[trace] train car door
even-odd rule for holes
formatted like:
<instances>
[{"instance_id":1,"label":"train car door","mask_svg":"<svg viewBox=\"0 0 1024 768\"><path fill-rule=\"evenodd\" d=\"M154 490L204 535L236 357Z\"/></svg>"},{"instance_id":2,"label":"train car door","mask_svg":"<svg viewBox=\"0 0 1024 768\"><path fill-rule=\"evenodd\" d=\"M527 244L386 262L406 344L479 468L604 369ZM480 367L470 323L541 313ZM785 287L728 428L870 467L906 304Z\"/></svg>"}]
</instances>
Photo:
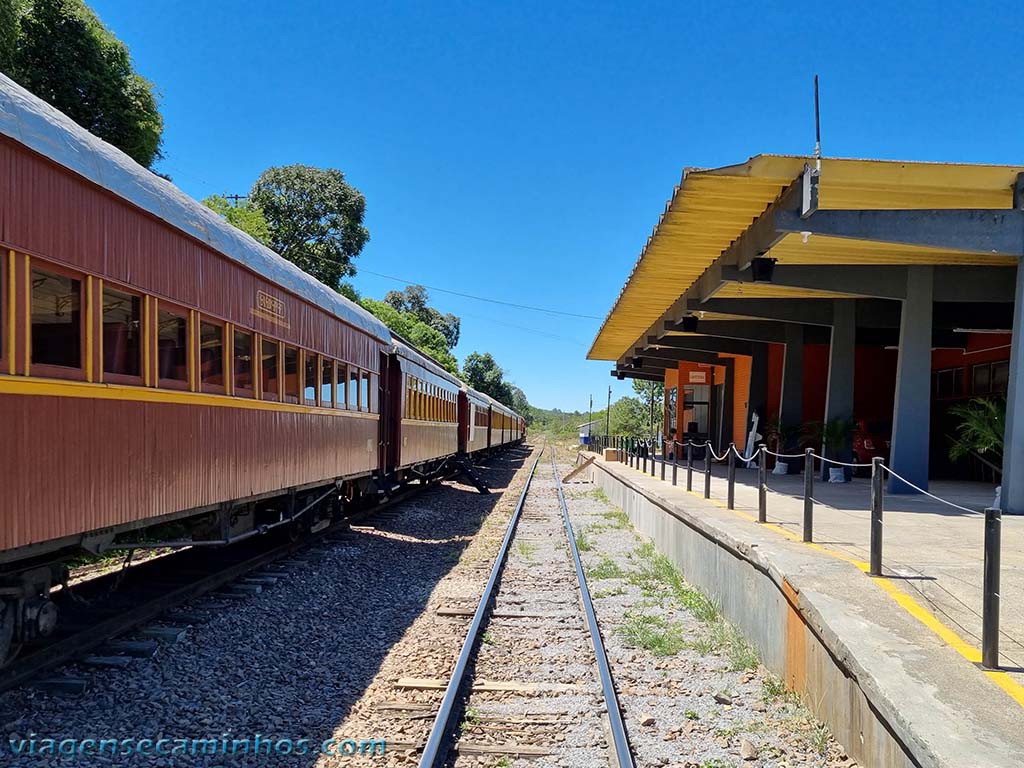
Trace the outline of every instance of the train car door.
<instances>
[{"instance_id":1,"label":"train car door","mask_svg":"<svg viewBox=\"0 0 1024 768\"><path fill-rule=\"evenodd\" d=\"M458 452L464 454L468 452L469 444L472 414L468 399L467 393L460 390L457 397L458 448Z\"/></svg>"},{"instance_id":2,"label":"train car door","mask_svg":"<svg viewBox=\"0 0 1024 768\"><path fill-rule=\"evenodd\" d=\"M401 441L401 422L403 414L403 385L401 365L397 355L381 352L381 374L379 378L379 401L381 405L379 428L380 437L379 450L379 465L382 471L389 474L399 465Z\"/></svg>"},{"instance_id":3,"label":"train car door","mask_svg":"<svg viewBox=\"0 0 1024 768\"><path fill-rule=\"evenodd\" d=\"M495 412L492 406L487 406L487 446L488 448L492 447L492 430L494 415Z\"/></svg>"}]
</instances>

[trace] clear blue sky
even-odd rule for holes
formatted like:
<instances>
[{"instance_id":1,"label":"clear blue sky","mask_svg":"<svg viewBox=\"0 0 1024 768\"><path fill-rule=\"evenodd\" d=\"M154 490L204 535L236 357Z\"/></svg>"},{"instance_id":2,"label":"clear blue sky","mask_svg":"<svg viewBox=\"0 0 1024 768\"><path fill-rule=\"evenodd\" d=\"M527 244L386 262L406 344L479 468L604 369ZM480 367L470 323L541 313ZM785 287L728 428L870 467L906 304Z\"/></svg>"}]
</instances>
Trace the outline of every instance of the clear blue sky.
<instances>
[{"instance_id":1,"label":"clear blue sky","mask_svg":"<svg viewBox=\"0 0 1024 768\"><path fill-rule=\"evenodd\" d=\"M808 153L813 149L812 76L822 77L823 149L830 156L1020 163L1024 158L1024 58L1020 54L1024 17L1008 4L865 3L857 4L734 4L557 2L467 3L222 2L194 3L94 0L94 9L130 47L138 69L159 86L166 125L163 169L191 196L247 191L257 174L270 165L300 163L340 168L365 195L371 239L356 266L443 288L604 318L684 167L732 164L758 153ZM555 317L433 293L434 305L464 318L458 356L489 350L536 406L586 409L589 394L603 404L611 365L583 359L600 321ZM400 284L363 273L354 280L361 293L378 298ZM615 384L615 397L630 391L629 381Z\"/></svg>"}]
</instances>

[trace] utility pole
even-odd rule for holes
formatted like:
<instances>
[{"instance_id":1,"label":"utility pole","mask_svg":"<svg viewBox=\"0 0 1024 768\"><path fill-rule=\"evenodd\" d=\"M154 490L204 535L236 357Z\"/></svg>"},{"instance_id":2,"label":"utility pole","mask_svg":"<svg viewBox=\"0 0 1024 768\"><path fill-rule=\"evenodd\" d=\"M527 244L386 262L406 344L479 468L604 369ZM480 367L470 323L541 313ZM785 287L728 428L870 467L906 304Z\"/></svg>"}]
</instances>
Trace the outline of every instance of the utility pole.
<instances>
[{"instance_id":1,"label":"utility pole","mask_svg":"<svg viewBox=\"0 0 1024 768\"><path fill-rule=\"evenodd\" d=\"M593 430L592 425L593 421L592 417L593 399L592 393L589 397L589 408L588 415L587 436L588 448L591 441L592 443L591 439Z\"/></svg>"},{"instance_id":2,"label":"utility pole","mask_svg":"<svg viewBox=\"0 0 1024 768\"><path fill-rule=\"evenodd\" d=\"M247 195L232 194L230 195L224 195L225 199L232 201L232 206L237 207L240 200L247 200L249 196Z\"/></svg>"},{"instance_id":3,"label":"utility pole","mask_svg":"<svg viewBox=\"0 0 1024 768\"><path fill-rule=\"evenodd\" d=\"M606 437L610 435L610 409L612 388L609 384L608 393L606 416Z\"/></svg>"}]
</instances>

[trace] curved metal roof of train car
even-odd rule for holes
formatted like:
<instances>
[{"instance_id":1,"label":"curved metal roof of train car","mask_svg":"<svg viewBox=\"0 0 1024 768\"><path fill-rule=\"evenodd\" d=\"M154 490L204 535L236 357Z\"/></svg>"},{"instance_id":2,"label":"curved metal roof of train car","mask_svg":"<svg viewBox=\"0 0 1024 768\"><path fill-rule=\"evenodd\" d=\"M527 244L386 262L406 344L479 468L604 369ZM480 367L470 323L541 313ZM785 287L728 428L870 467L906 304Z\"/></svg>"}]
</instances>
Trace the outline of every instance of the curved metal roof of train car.
<instances>
[{"instance_id":1,"label":"curved metal roof of train car","mask_svg":"<svg viewBox=\"0 0 1024 768\"><path fill-rule=\"evenodd\" d=\"M0 73L0 133L14 140L129 202L208 246L228 258L331 313L343 321L386 343L390 338L390 330L373 315L339 294L224 220L214 212L184 193L171 183L139 165L123 152L88 132L62 113Z\"/></svg>"},{"instance_id":2,"label":"curved metal roof of train car","mask_svg":"<svg viewBox=\"0 0 1024 768\"><path fill-rule=\"evenodd\" d=\"M464 386L463 382L446 370L432 358L418 350L398 334L391 333L395 353L421 366L431 373L451 383L455 384L458 389Z\"/></svg>"},{"instance_id":3,"label":"curved metal roof of train car","mask_svg":"<svg viewBox=\"0 0 1024 768\"><path fill-rule=\"evenodd\" d=\"M711 269L730 245L735 242L814 158L802 156L759 155L735 165L709 169L687 168L672 194L589 350L588 359L616 360ZM1014 181L1022 166L985 165L822 158L819 208L828 209L1012 208ZM898 245L814 235L810 249L799 233L785 236L770 252L780 264L908 264L1011 265L1014 259L990 254L928 247ZM718 298L820 298L824 294L761 284L732 284L714 295Z\"/></svg>"}]
</instances>

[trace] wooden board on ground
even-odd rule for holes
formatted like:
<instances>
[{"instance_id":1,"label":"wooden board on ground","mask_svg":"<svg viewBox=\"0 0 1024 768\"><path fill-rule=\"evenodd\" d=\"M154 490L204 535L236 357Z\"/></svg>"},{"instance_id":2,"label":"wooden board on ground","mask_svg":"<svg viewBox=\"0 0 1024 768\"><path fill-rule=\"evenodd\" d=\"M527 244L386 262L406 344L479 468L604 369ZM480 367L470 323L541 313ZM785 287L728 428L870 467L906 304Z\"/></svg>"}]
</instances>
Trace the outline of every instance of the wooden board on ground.
<instances>
[{"instance_id":1,"label":"wooden board on ground","mask_svg":"<svg viewBox=\"0 0 1024 768\"><path fill-rule=\"evenodd\" d=\"M596 457L594 456L590 456L582 463L569 472L566 476L562 478L561 483L568 483L570 480L592 464Z\"/></svg>"}]
</instances>

